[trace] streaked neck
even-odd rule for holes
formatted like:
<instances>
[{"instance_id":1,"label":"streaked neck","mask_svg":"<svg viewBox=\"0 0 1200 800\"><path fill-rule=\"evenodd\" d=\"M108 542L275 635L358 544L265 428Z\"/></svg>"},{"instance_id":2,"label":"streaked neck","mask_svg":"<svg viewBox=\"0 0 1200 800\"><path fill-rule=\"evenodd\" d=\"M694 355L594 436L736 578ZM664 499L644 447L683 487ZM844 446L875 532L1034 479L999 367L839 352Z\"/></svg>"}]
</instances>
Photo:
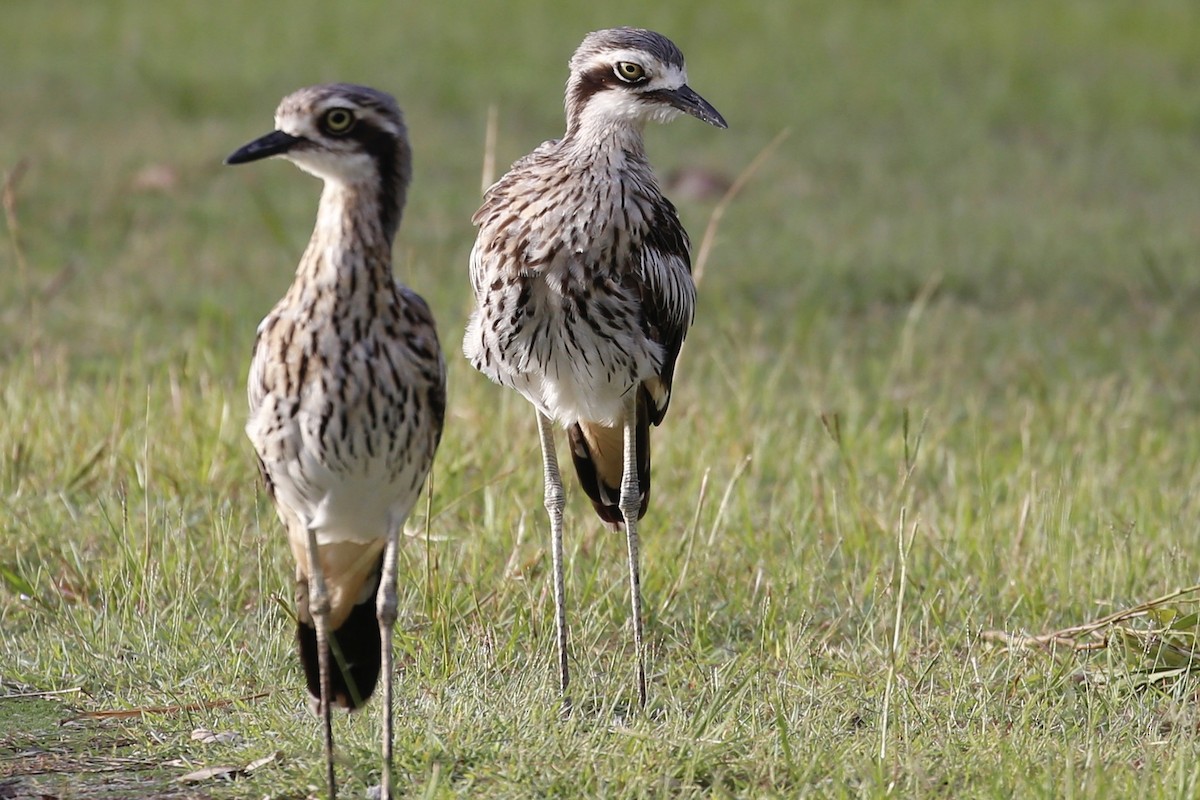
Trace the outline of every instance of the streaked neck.
<instances>
[{"instance_id":1,"label":"streaked neck","mask_svg":"<svg viewBox=\"0 0 1200 800\"><path fill-rule=\"evenodd\" d=\"M586 108L583 113L571 116L568 120L568 127L562 141L563 146L582 156L599 151L619 151L641 160L645 160L645 152L643 132L645 125L644 120L620 118L587 113Z\"/></svg>"},{"instance_id":2,"label":"streaked neck","mask_svg":"<svg viewBox=\"0 0 1200 800\"><path fill-rule=\"evenodd\" d=\"M370 186L326 181L321 197L313 233L297 272L297 280L316 286L337 286L341 293L372 289L392 282L392 243L401 213L397 207L391 214L382 212L380 202L382 193Z\"/></svg>"}]
</instances>

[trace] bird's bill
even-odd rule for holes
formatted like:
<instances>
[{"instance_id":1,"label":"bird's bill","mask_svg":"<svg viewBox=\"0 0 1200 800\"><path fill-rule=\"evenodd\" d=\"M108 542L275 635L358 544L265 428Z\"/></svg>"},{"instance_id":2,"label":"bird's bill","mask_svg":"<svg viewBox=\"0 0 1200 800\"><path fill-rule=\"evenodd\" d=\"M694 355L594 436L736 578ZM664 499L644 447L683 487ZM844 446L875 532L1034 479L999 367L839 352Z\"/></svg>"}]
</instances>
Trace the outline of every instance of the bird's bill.
<instances>
[{"instance_id":1,"label":"bird's bill","mask_svg":"<svg viewBox=\"0 0 1200 800\"><path fill-rule=\"evenodd\" d=\"M273 156L285 154L303 139L277 129L243 146L226 158L225 163L230 165L250 162Z\"/></svg>"},{"instance_id":2,"label":"bird's bill","mask_svg":"<svg viewBox=\"0 0 1200 800\"><path fill-rule=\"evenodd\" d=\"M722 129L729 127L719 112L690 87L685 84L679 88L664 93L664 97L672 106L709 124Z\"/></svg>"}]
</instances>

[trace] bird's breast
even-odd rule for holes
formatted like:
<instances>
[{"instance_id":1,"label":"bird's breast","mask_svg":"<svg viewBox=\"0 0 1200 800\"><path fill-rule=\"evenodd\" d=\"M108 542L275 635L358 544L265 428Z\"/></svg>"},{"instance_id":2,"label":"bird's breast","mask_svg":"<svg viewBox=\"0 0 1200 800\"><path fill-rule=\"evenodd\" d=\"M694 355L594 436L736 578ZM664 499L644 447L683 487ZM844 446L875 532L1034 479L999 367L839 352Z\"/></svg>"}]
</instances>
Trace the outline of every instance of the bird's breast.
<instances>
[{"instance_id":1,"label":"bird's breast","mask_svg":"<svg viewBox=\"0 0 1200 800\"><path fill-rule=\"evenodd\" d=\"M405 331L402 318L356 320L346 317L336 326L328 316L316 321L285 314L265 322L250 370L251 413L246 429L281 499L309 524L327 529L370 530L369 526L345 526L329 521L358 514L353 509L392 508L401 497L405 506L414 498L433 458L444 405L440 356L431 352L420 330Z\"/></svg>"},{"instance_id":2,"label":"bird's breast","mask_svg":"<svg viewBox=\"0 0 1200 800\"><path fill-rule=\"evenodd\" d=\"M566 424L583 419L617 424L629 389L657 373L662 363L662 348L647 333L639 295L619 273L567 258L545 270L515 275L500 285L494 284L470 321L463 349L476 368L500 383L516 389L551 417Z\"/></svg>"}]
</instances>

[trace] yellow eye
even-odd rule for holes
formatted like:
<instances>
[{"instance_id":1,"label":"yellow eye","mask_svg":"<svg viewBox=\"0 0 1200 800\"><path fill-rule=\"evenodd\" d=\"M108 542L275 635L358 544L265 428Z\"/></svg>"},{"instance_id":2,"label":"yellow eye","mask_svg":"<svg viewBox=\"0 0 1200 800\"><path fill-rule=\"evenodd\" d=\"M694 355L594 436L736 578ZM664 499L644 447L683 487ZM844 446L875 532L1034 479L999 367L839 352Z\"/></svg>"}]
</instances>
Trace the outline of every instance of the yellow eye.
<instances>
[{"instance_id":1,"label":"yellow eye","mask_svg":"<svg viewBox=\"0 0 1200 800\"><path fill-rule=\"evenodd\" d=\"M646 77L644 68L639 64L632 62L617 62L615 69L616 75L622 80L628 82L637 82L642 80Z\"/></svg>"},{"instance_id":2,"label":"yellow eye","mask_svg":"<svg viewBox=\"0 0 1200 800\"><path fill-rule=\"evenodd\" d=\"M324 132L330 135L338 136L346 134L353 128L355 121L354 115L350 110L343 108L334 108L327 111L322 117L321 126Z\"/></svg>"}]
</instances>

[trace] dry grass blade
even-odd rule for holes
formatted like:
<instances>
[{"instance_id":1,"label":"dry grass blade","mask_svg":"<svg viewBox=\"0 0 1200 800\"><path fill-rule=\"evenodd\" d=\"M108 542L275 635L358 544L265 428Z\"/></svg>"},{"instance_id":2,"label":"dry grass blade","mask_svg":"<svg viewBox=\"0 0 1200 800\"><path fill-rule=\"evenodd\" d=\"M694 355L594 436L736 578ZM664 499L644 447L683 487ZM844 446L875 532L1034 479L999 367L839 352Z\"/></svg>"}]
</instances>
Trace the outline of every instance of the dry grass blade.
<instances>
[{"instance_id":1,"label":"dry grass blade","mask_svg":"<svg viewBox=\"0 0 1200 800\"><path fill-rule=\"evenodd\" d=\"M481 193L485 192L493 184L495 177L495 157L498 123L498 108L494 103L489 105L485 133L485 138L483 160L481 176Z\"/></svg>"},{"instance_id":2,"label":"dry grass blade","mask_svg":"<svg viewBox=\"0 0 1200 800\"><path fill-rule=\"evenodd\" d=\"M907 509L902 505L896 534L898 575L895 592L896 600L891 645L889 653L887 677L885 683L881 725L880 730L879 759L881 763L887 759L888 751L889 723L902 641L904 604L907 585L907 558L917 531L917 524L913 523L906 542L905 532L907 520Z\"/></svg>"},{"instance_id":3,"label":"dry grass blade","mask_svg":"<svg viewBox=\"0 0 1200 800\"><path fill-rule=\"evenodd\" d=\"M116 719L134 717L151 714L171 714L209 710L230 706L234 704L259 700L269 696L274 692L268 691L240 697L186 704L141 707L132 709L121 709L84 712L72 717L70 721L90 719Z\"/></svg>"},{"instance_id":4,"label":"dry grass blade","mask_svg":"<svg viewBox=\"0 0 1200 800\"><path fill-rule=\"evenodd\" d=\"M0 194L0 202L2 202L12 245L14 256L18 269L18 275L22 286L28 290L28 276L27 263L22 245L20 227L17 211L17 189L21 181L28 170L30 163L27 158L22 158L5 176Z\"/></svg>"},{"instance_id":5,"label":"dry grass blade","mask_svg":"<svg viewBox=\"0 0 1200 800\"><path fill-rule=\"evenodd\" d=\"M1076 651L1087 651L1104 649L1107 645L1107 637L1102 637L1098 640L1082 641L1070 636L1062 636L1057 632L1035 635L1018 634L1000 630L986 630L981 633L981 640L1002 645L1010 649L1055 649L1061 647Z\"/></svg>"},{"instance_id":6,"label":"dry grass blade","mask_svg":"<svg viewBox=\"0 0 1200 800\"><path fill-rule=\"evenodd\" d=\"M176 779L177 782L189 784L202 783L218 779L229 780L246 776L278 760L280 753L275 752L255 760L244 766L219 766L203 768L184 775Z\"/></svg>"},{"instance_id":7,"label":"dry grass blade","mask_svg":"<svg viewBox=\"0 0 1200 800\"><path fill-rule=\"evenodd\" d=\"M83 691L82 687L67 688L69 689L21 692L17 693L0 695L0 701L22 699L44 699L71 694L77 694Z\"/></svg>"},{"instance_id":8,"label":"dry grass blade","mask_svg":"<svg viewBox=\"0 0 1200 800\"><path fill-rule=\"evenodd\" d=\"M667 592L659 610L659 615L665 615L681 588L686 577L691 560L694 544L699 526L701 514L707 494L707 490L711 469L706 469L703 475L695 507L693 518L687 534L682 565L676 578Z\"/></svg>"},{"instance_id":9,"label":"dry grass blade","mask_svg":"<svg viewBox=\"0 0 1200 800\"><path fill-rule=\"evenodd\" d=\"M712 549L729 505L733 489L752 461L753 455L745 455L738 464L727 484L711 526L706 546Z\"/></svg>"},{"instance_id":10,"label":"dry grass blade","mask_svg":"<svg viewBox=\"0 0 1200 800\"><path fill-rule=\"evenodd\" d=\"M742 171L714 207L699 246L693 269L693 280L698 286L703 278L705 267L714 243L717 230L726 211L754 174L774 151L790 134L790 129L784 129L760 151Z\"/></svg>"},{"instance_id":11,"label":"dry grass blade","mask_svg":"<svg viewBox=\"0 0 1200 800\"><path fill-rule=\"evenodd\" d=\"M231 780L241 774L242 769L234 766L219 766L203 768L192 772L179 777L177 780L182 783L201 783L220 778L221 779Z\"/></svg>"}]
</instances>

